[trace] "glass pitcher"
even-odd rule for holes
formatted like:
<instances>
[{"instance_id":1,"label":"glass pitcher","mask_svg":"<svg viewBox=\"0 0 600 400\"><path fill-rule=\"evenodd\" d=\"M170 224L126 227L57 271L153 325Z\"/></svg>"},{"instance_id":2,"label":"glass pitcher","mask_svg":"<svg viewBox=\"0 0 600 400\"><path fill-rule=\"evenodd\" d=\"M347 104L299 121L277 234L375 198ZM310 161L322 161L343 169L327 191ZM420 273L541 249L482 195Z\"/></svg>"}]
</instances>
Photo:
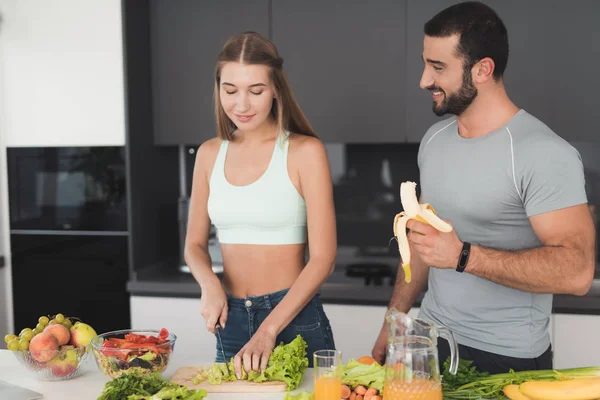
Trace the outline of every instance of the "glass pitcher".
<instances>
[{"instance_id":1,"label":"glass pitcher","mask_svg":"<svg viewBox=\"0 0 600 400\"><path fill-rule=\"evenodd\" d=\"M449 344L451 353L451 364L449 369L451 374L456 374L459 359L458 348L453 335L446 327L440 326L428 321L411 317L392 308L386 314L386 320L389 325L390 331L385 369L384 396L385 400L442 400L441 378L438 359L437 340L438 336L447 340Z\"/></svg>"}]
</instances>

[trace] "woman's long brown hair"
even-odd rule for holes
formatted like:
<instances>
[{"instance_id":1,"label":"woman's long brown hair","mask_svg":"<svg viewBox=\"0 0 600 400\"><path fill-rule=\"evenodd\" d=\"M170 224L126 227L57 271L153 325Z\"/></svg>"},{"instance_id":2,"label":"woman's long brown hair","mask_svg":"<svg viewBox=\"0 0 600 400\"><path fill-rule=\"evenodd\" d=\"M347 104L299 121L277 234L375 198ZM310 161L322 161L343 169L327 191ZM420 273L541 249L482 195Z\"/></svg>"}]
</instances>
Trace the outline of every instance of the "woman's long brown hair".
<instances>
[{"instance_id":1,"label":"woman's long brown hair","mask_svg":"<svg viewBox=\"0 0 600 400\"><path fill-rule=\"evenodd\" d=\"M278 132L287 131L308 136L317 137L317 136L297 102L283 69L283 60L279 55L276 47L270 40L255 32L246 32L230 38L225 44L218 56L215 72L214 101L218 137L224 140L232 140L232 133L238 128L224 112L220 99L220 92L221 70L224 64L228 62L238 62L250 65L265 65L270 67L270 78L274 85L275 97L271 111L271 115L277 123Z\"/></svg>"}]
</instances>

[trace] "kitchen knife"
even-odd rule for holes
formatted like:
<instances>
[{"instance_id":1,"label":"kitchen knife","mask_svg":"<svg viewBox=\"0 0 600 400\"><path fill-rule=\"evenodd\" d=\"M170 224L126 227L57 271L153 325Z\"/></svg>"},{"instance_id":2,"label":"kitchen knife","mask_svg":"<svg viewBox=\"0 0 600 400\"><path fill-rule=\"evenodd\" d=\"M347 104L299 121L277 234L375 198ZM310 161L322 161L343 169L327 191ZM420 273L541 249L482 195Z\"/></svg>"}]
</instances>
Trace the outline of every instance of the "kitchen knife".
<instances>
[{"instance_id":1,"label":"kitchen knife","mask_svg":"<svg viewBox=\"0 0 600 400\"><path fill-rule=\"evenodd\" d=\"M221 351L221 354L225 363L225 365L227 372L228 377L230 374L229 369L227 364L227 360L225 356L224 350L220 333L222 328L221 329L220 323L217 323L215 327L215 333L219 342L219 346Z\"/></svg>"}]
</instances>

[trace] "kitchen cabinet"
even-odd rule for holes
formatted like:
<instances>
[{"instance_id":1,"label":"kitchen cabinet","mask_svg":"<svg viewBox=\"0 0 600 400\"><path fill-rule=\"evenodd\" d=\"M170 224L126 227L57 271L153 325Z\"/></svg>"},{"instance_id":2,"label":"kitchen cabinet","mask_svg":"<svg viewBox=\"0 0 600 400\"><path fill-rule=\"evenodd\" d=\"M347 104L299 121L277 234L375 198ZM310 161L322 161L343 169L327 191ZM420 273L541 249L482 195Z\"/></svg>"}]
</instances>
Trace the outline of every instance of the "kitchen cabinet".
<instances>
[{"instance_id":1,"label":"kitchen cabinet","mask_svg":"<svg viewBox=\"0 0 600 400\"><path fill-rule=\"evenodd\" d=\"M177 336L175 345L174 358L179 354L186 358L202 360L214 360L216 353L216 337L208 331L200 312L200 298L191 298L160 297L131 296L130 300L131 312L131 329L160 329L164 327Z\"/></svg>"},{"instance_id":2,"label":"kitchen cabinet","mask_svg":"<svg viewBox=\"0 0 600 400\"><path fill-rule=\"evenodd\" d=\"M357 359L362 356L370 355L374 344L379 334L383 324L387 307L383 306L343 305L335 304L324 304L324 308L331 325L335 343L336 349L341 351L345 362L351 358ZM416 318L419 311L419 307L414 307L409 311L409 315Z\"/></svg>"},{"instance_id":3,"label":"kitchen cabinet","mask_svg":"<svg viewBox=\"0 0 600 400\"><path fill-rule=\"evenodd\" d=\"M600 3L593 0L582 0L577 2L577 8L568 2L557 0L532 0L524 2L510 2L499 0L488 0L483 2L493 7L503 20L508 30L510 51L508 64L505 74L505 84L509 95L516 104L541 120L566 140L596 140L595 112L600 108L600 97L583 95L583 91L595 94L600 88L600 80L584 78L596 75L596 67L600 62L600 51L594 50L600 48L600 28L596 22L600 9ZM430 126L444 117L436 117L432 111L432 102L430 93L419 88L419 83L423 68L421 59L425 22L446 7L455 4L455 0L433 0L427 1L407 0L407 99L407 130L410 141L419 141Z\"/></svg>"},{"instance_id":4,"label":"kitchen cabinet","mask_svg":"<svg viewBox=\"0 0 600 400\"><path fill-rule=\"evenodd\" d=\"M406 100L411 99L406 104L406 129L408 142L419 143L429 127L435 123L450 116L438 117L432 112L432 98L430 92L419 87L424 65L421 57L423 50L423 40L424 36L423 29L425 22L440 11L457 2L450 0L431 0L425 1L407 0L406 19L406 83Z\"/></svg>"},{"instance_id":5,"label":"kitchen cabinet","mask_svg":"<svg viewBox=\"0 0 600 400\"><path fill-rule=\"evenodd\" d=\"M58 0L50 2L42 2L34 0L1 0L0 7L2 18L2 33L0 37L0 67L3 71L0 87L0 98L5 144L10 147L69 146L121 146L125 144L124 91L121 0L107 0L96 2L73 0Z\"/></svg>"},{"instance_id":6,"label":"kitchen cabinet","mask_svg":"<svg viewBox=\"0 0 600 400\"><path fill-rule=\"evenodd\" d=\"M558 369L589 366L600 366L600 343L598 340L598 332L600 332L600 315L564 314L554 314L554 368Z\"/></svg>"},{"instance_id":7,"label":"kitchen cabinet","mask_svg":"<svg viewBox=\"0 0 600 400\"><path fill-rule=\"evenodd\" d=\"M249 2L242 0L221 0L217 2L208 2L192 0L150 0L150 16L151 60L154 136L155 144L164 145L190 144L195 145L216 136L216 125L214 115L213 93L214 87L214 70L218 54L227 40L232 36L250 30L269 36L269 0L257 0Z\"/></svg>"},{"instance_id":8,"label":"kitchen cabinet","mask_svg":"<svg viewBox=\"0 0 600 400\"><path fill-rule=\"evenodd\" d=\"M583 140L597 140L596 112L600 107L600 98L583 93L596 93L600 88L600 79L585 79L597 74L597 66L600 62L600 28L597 23L600 12L600 3L594 0L579 0L575 8L572 3L559 0L538 0L523 2L509 2L498 0L489 3L495 7L500 15L504 15L509 35L510 54L505 78L508 92L515 103L540 119L558 134L568 141Z\"/></svg>"},{"instance_id":9,"label":"kitchen cabinet","mask_svg":"<svg viewBox=\"0 0 600 400\"><path fill-rule=\"evenodd\" d=\"M289 0L272 0L272 25L273 39L285 61L284 68L289 79L296 98L316 132L326 142L355 143L406 142L405 127L405 3L393 0L385 0L374 2L351 1Z\"/></svg>"}]
</instances>

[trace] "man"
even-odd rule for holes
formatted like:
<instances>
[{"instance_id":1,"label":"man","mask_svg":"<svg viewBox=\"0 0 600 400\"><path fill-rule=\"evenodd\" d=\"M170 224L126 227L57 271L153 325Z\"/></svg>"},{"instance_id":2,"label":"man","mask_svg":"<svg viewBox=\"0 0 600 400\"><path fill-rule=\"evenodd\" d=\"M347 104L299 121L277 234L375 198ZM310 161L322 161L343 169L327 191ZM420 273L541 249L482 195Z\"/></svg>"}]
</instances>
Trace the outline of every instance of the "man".
<instances>
[{"instance_id":1,"label":"man","mask_svg":"<svg viewBox=\"0 0 600 400\"><path fill-rule=\"evenodd\" d=\"M449 114L454 116L432 126L426 133L420 145L418 157L422 203L431 203L439 216L453 225L453 231L442 234L429 225L413 220L408 223L413 281L407 284L400 272L389 306L407 312L428 283L428 289L420 307L420 317L448 327L458 341L460 358L471 360L478 369L492 373L523 370L552 368L552 352L548 329L553 294L584 295L589 290L594 274L595 232L587 202L582 162L577 151L540 121L517 106L509 99L503 83L503 74L508 60L508 41L506 28L496 13L486 5L475 2L465 2L445 9L424 25L424 68L420 86L433 94L433 112L439 116ZM373 355L380 363L384 361L388 329L385 323L373 349ZM439 343L440 364L450 355L446 341Z\"/></svg>"}]
</instances>

